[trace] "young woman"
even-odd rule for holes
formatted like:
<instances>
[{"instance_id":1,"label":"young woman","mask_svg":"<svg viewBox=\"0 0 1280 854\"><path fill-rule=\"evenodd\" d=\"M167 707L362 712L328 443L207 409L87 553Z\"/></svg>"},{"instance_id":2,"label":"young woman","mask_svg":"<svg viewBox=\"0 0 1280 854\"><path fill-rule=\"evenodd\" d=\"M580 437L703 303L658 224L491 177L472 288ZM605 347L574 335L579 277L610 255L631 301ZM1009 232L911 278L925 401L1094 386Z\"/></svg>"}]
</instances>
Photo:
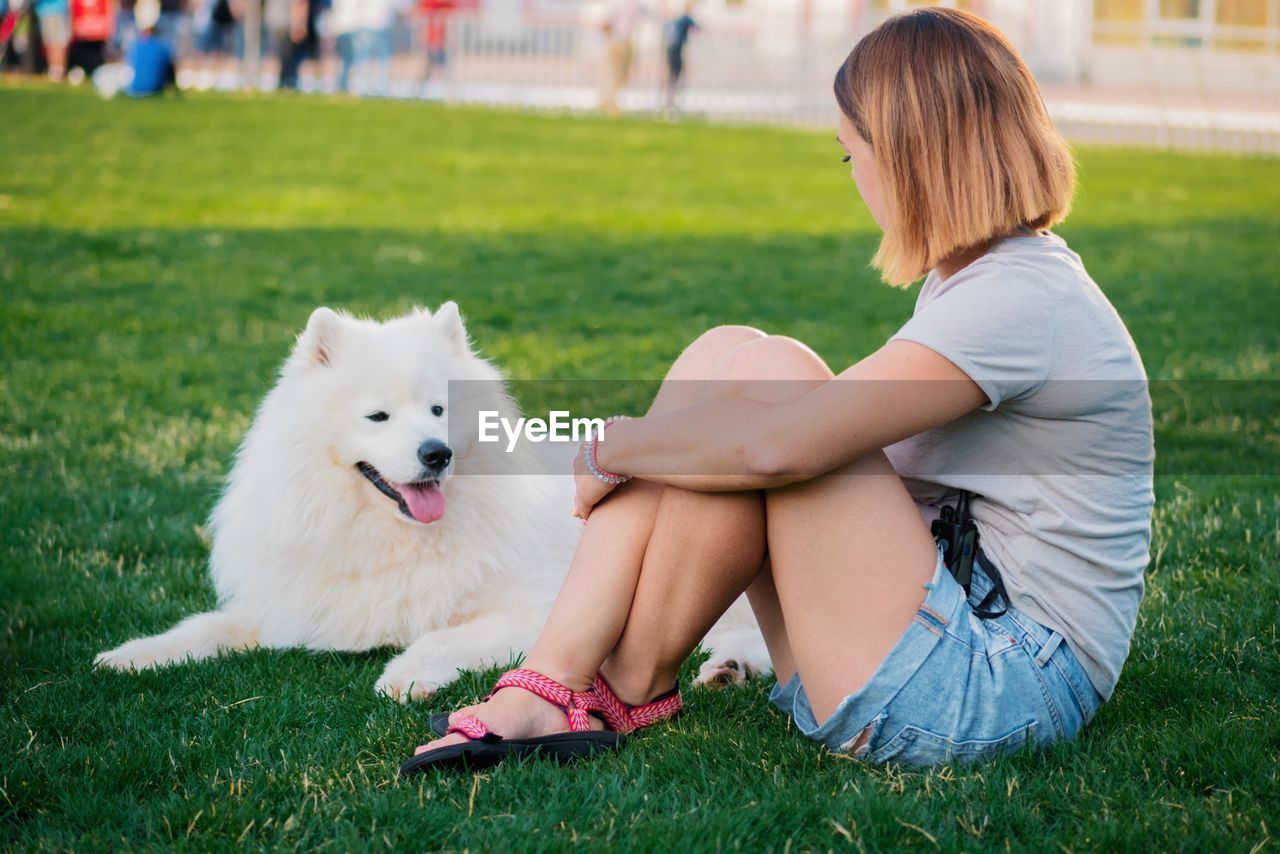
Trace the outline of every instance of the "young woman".
<instances>
[{"instance_id":1,"label":"young woman","mask_svg":"<svg viewBox=\"0 0 1280 854\"><path fill-rule=\"evenodd\" d=\"M615 746L622 734L678 712L677 669L720 614L745 589L764 633L778 682L771 699L808 737L871 762L963 761L1072 738L1111 693L1126 657L1142 592L1150 535L1153 451L1150 406L1142 363L1121 320L1064 241L1046 229L1066 216L1074 186L1074 166L1025 65L999 33L975 15L932 7L892 18L860 42L837 73L838 138L860 194L885 235L873 262L891 284L906 284L927 273L913 316L882 348L837 376L803 343L744 327L713 328L681 353L644 418L616 422L578 458L576 512L590 521L554 609L524 668L505 675L487 701L432 721L444 737L422 746L402 770L485 763L534 751L563 757ZM969 493L981 547L968 592L947 569L928 522Z\"/></svg>"}]
</instances>

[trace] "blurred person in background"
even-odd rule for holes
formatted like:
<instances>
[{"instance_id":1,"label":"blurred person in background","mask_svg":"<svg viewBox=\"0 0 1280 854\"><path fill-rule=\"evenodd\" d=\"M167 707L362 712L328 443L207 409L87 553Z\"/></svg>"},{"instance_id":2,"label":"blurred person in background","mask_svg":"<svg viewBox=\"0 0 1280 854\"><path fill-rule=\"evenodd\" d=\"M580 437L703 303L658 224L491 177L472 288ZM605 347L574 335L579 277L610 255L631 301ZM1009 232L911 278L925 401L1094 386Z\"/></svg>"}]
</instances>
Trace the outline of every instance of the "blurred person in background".
<instances>
[{"instance_id":1,"label":"blurred person in background","mask_svg":"<svg viewBox=\"0 0 1280 854\"><path fill-rule=\"evenodd\" d=\"M635 30L641 19L650 14L648 7L639 0L612 0L602 23L602 29L607 40L608 64L608 75L605 90L601 100L601 110L610 116L619 114L618 97L629 81L634 57L633 39Z\"/></svg>"},{"instance_id":2,"label":"blurred person in background","mask_svg":"<svg viewBox=\"0 0 1280 854\"><path fill-rule=\"evenodd\" d=\"M34 11L38 20L40 37L43 44L48 75L51 80L60 80L65 76L68 48L71 37L69 0L34 0Z\"/></svg>"},{"instance_id":3,"label":"blurred person in background","mask_svg":"<svg viewBox=\"0 0 1280 854\"><path fill-rule=\"evenodd\" d=\"M321 0L267 0L266 7L269 28L277 42L280 65L278 85L280 89L298 89L300 66L305 60L317 58L319 42L318 29L318 20L321 10Z\"/></svg>"},{"instance_id":4,"label":"blurred person in background","mask_svg":"<svg viewBox=\"0 0 1280 854\"><path fill-rule=\"evenodd\" d=\"M135 98L139 98L162 94L171 88L176 89L176 64L174 54L168 42L160 36L159 27L163 14L159 0L136 0L134 11L135 26L137 34L127 56L126 63L131 74L124 88L125 95Z\"/></svg>"},{"instance_id":5,"label":"blurred person in background","mask_svg":"<svg viewBox=\"0 0 1280 854\"><path fill-rule=\"evenodd\" d=\"M118 0L115 16L115 25L111 45L114 57L118 59L126 56L136 35L136 28L134 20L134 10L135 0Z\"/></svg>"},{"instance_id":6,"label":"blurred person in background","mask_svg":"<svg viewBox=\"0 0 1280 854\"><path fill-rule=\"evenodd\" d=\"M164 42L175 60L185 54L190 43L191 19L187 0L160 0L160 15L155 27L154 36Z\"/></svg>"},{"instance_id":7,"label":"blurred person in background","mask_svg":"<svg viewBox=\"0 0 1280 854\"><path fill-rule=\"evenodd\" d=\"M361 94L387 94L390 84L390 67L392 52L392 32L398 5L396 0L333 0L328 26L335 36L335 47L340 63L336 84L339 91L355 91ZM352 87L351 74L354 69L357 76L356 86ZM371 63L375 69L373 75L367 74Z\"/></svg>"},{"instance_id":8,"label":"blurred person in background","mask_svg":"<svg viewBox=\"0 0 1280 854\"><path fill-rule=\"evenodd\" d=\"M328 21L330 32L335 36L335 50L340 63L336 82L337 91L347 92L350 88L350 78L352 69L361 65L364 61L360 36L362 18L361 7L363 0L333 0Z\"/></svg>"},{"instance_id":9,"label":"blurred person in background","mask_svg":"<svg viewBox=\"0 0 1280 854\"><path fill-rule=\"evenodd\" d=\"M283 57L290 34L293 6L297 0L258 0L262 3L263 51L273 51L279 60Z\"/></svg>"},{"instance_id":10,"label":"blurred person in background","mask_svg":"<svg viewBox=\"0 0 1280 854\"><path fill-rule=\"evenodd\" d=\"M106 46L112 35L115 14L112 0L70 0L72 42L68 54L68 79L78 85L87 75L91 75L106 62Z\"/></svg>"},{"instance_id":11,"label":"blurred person in background","mask_svg":"<svg viewBox=\"0 0 1280 854\"><path fill-rule=\"evenodd\" d=\"M365 43L365 54L373 68L370 89L373 94L384 95L389 94L391 63L393 52L393 29L400 4L398 0L361 0L363 19L362 37Z\"/></svg>"},{"instance_id":12,"label":"blurred person in background","mask_svg":"<svg viewBox=\"0 0 1280 854\"><path fill-rule=\"evenodd\" d=\"M422 44L426 52L426 62L423 69L423 81L444 74L447 64L448 17L459 6L455 0L419 0L417 10L419 16L423 23L421 34Z\"/></svg>"},{"instance_id":13,"label":"blurred person in background","mask_svg":"<svg viewBox=\"0 0 1280 854\"><path fill-rule=\"evenodd\" d=\"M676 97L683 75L685 63L684 55L690 33L699 26L691 15L697 0L688 0L684 7L684 13L667 23L664 31L667 65L667 75L664 96L664 111L670 117L676 113Z\"/></svg>"},{"instance_id":14,"label":"blurred person in background","mask_svg":"<svg viewBox=\"0 0 1280 854\"><path fill-rule=\"evenodd\" d=\"M28 74L42 73L47 69L38 21L30 0L14 0L7 4L0 18L0 70L16 69Z\"/></svg>"},{"instance_id":15,"label":"blurred person in background","mask_svg":"<svg viewBox=\"0 0 1280 854\"><path fill-rule=\"evenodd\" d=\"M240 22L245 15L242 0L200 0L194 15L195 48L198 58L196 69L203 72L206 78L211 84L219 72L232 70L234 59L239 50Z\"/></svg>"}]
</instances>

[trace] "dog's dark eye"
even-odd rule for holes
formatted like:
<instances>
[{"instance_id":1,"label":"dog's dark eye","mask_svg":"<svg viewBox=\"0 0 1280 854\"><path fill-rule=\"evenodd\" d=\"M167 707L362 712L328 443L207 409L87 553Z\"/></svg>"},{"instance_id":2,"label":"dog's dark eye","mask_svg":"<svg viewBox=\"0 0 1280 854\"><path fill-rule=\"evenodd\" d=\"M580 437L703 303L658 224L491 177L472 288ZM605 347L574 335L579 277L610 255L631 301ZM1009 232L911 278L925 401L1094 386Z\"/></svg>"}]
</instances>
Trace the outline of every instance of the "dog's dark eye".
<instances>
[{"instance_id":1,"label":"dog's dark eye","mask_svg":"<svg viewBox=\"0 0 1280 854\"><path fill-rule=\"evenodd\" d=\"M443 406L439 405L434 405L430 408L433 415L438 417L443 415L445 410Z\"/></svg>"},{"instance_id":2,"label":"dog's dark eye","mask_svg":"<svg viewBox=\"0 0 1280 854\"><path fill-rule=\"evenodd\" d=\"M849 163L851 159L851 155L845 155L845 156L841 158L841 163L845 163L845 164Z\"/></svg>"},{"instance_id":3,"label":"dog's dark eye","mask_svg":"<svg viewBox=\"0 0 1280 854\"><path fill-rule=\"evenodd\" d=\"M377 411L366 416L368 420L375 422L384 422L388 420L390 416L386 411Z\"/></svg>"}]
</instances>

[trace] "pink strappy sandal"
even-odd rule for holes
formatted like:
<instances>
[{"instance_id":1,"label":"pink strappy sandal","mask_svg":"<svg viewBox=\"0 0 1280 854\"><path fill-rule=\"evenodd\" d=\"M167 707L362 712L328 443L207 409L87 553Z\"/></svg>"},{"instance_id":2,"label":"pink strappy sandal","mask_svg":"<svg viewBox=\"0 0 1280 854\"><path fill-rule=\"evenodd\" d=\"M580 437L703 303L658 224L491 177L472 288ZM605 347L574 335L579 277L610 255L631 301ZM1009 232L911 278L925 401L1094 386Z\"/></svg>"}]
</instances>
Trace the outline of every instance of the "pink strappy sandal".
<instances>
[{"instance_id":1,"label":"pink strappy sandal","mask_svg":"<svg viewBox=\"0 0 1280 854\"><path fill-rule=\"evenodd\" d=\"M431 729L438 736L456 731L468 738L467 742L427 751L405 762L401 769L401 775L410 775L426 768L465 764L471 768L495 764L510 755L525 756L539 753L558 760L576 759L598 751L618 748L624 735L678 715L684 707L678 686L650 702L639 706L629 706L619 699L602 676L597 675L591 691L576 692L534 671L519 669L503 674L490 695L504 687L521 687L561 708L570 724L570 732L529 739L500 739L475 717L467 717L450 726L448 713L431 717ZM591 731L587 717L588 713L598 713L611 731Z\"/></svg>"},{"instance_id":2,"label":"pink strappy sandal","mask_svg":"<svg viewBox=\"0 0 1280 854\"><path fill-rule=\"evenodd\" d=\"M626 734L679 715L683 707L682 697L677 686L646 704L631 707L619 699L602 676L597 675L591 693L595 694L594 704L591 710L599 715L613 731ZM434 734L441 737L449 732L449 713L438 713L430 717L430 728Z\"/></svg>"},{"instance_id":3,"label":"pink strappy sandal","mask_svg":"<svg viewBox=\"0 0 1280 854\"><path fill-rule=\"evenodd\" d=\"M561 709L569 724L569 732L525 739L506 739L493 732L478 718L467 716L450 725L446 722L445 733L460 733L468 741L426 751L405 761L400 768L401 776L409 776L430 768L454 767L481 768L496 764L509 757L545 756L558 761L574 760L598 752L618 749L622 739L621 732L591 730L588 714L599 706L595 691L576 692L548 677L529 669L515 669L504 674L495 685L489 696L504 688L521 688Z\"/></svg>"},{"instance_id":4,"label":"pink strappy sandal","mask_svg":"<svg viewBox=\"0 0 1280 854\"><path fill-rule=\"evenodd\" d=\"M637 706L630 706L620 701L601 674L596 674L592 690L595 697L596 710L612 730L626 734L679 715L684 707L678 685L648 703Z\"/></svg>"}]
</instances>

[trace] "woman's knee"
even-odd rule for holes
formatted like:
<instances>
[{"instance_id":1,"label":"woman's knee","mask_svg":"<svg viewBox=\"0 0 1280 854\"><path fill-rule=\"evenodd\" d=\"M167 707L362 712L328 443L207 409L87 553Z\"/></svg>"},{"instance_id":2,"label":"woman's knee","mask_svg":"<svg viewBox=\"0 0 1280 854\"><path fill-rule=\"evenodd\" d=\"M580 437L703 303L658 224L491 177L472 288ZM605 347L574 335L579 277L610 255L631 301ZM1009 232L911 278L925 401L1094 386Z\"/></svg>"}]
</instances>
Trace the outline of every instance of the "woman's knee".
<instances>
[{"instance_id":1,"label":"woman's knee","mask_svg":"<svg viewBox=\"0 0 1280 854\"><path fill-rule=\"evenodd\" d=\"M668 373L668 379L708 379L717 365L724 357L736 348L750 342L764 340L768 337L763 331L748 326L734 325L723 325L707 330L685 348Z\"/></svg>"},{"instance_id":2,"label":"woman's knee","mask_svg":"<svg viewBox=\"0 0 1280 854\"><path fill-rule=\"evenodd\" d=\"M755 340L765 340L765 333L747 326L719 326L705 332L685 349L668 371L662 386L649 410L650 414L684 408L707 398L709 389L716 384L709 382L718 363L735 348Z\"/></svg>"},{"instance_id":3,"label":"woman's knee","mask_svg":"<svg viewBox=\"0 0 1280 854\"><path fill-rule=\"evenodd\" d=\"M834 377L829 367L811 348L795 339L784 336L769 336L742 343L727 353L715 367L713 374L715 379L741 382L752 380L784 381L791 380L801 383L806 390L815 382L824 382Z\"/></svg>"}]
</instances>

